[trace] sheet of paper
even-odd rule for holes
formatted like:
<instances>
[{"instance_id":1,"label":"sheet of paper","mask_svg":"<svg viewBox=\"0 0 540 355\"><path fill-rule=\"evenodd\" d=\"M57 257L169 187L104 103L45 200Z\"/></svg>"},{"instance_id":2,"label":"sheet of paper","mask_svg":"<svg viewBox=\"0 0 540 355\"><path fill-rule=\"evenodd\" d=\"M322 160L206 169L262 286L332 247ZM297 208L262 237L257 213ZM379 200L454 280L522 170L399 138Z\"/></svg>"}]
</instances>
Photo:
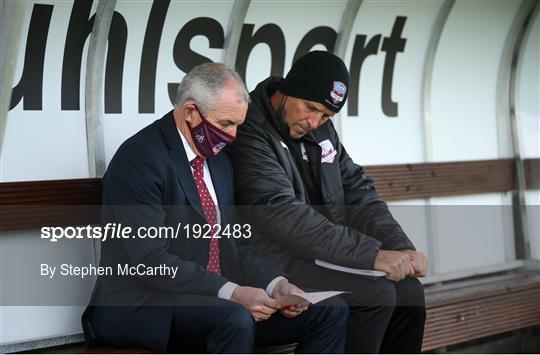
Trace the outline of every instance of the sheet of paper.
<instances>
[{"instance_id":1,"label":"sheet of paper","mask_svg":"<svg viewBox=\"0 0 540 355\"><path fill-rule=\"evenodd\" d=\"M315 261L316 265L330 269L343 272L372 277L382 277L388 275L386 272L382 271L370 270L360 269L345 267L338 265L330 263L317 259Z\"/></svg>"},{"instance_id":2,"label":"sheet of paper","mask_svg":"<svg viewBox=\"0 0 540 355\"><path fill-rule=\"evenodd\" d=\"M308 292L301 291L295 292L290 294L285 297L279 299L280 304L284 307L300 303L306 301L306 300L312 304L317 303L331 297L338 295L342 293L347 293L344 291L335 291L313 292Z\"/></svg>"}]
</instances>

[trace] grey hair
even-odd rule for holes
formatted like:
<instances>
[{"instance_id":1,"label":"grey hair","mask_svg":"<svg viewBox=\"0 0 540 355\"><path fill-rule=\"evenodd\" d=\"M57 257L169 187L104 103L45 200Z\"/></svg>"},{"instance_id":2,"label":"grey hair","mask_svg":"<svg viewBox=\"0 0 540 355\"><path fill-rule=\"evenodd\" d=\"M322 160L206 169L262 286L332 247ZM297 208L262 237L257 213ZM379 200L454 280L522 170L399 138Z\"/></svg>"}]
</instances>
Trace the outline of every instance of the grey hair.
<instances>
[{"instance_id":1,"label":"grey hair","mask_svg":"<svg viewBox=\"0 0 540 355\"><path fill-rule=\"evenodd\" d=\"M250 99L249 94L241 77L237 72L223 64L219 63L204 63L192 69L183 79L178 87L174 105L175 108L179 108L189 101L194 101L204 114L216 106L221 95L221 91L228 85L236 85L237 89L237 98L239 103L249 103Z\"/></svg>"}]
</instances>

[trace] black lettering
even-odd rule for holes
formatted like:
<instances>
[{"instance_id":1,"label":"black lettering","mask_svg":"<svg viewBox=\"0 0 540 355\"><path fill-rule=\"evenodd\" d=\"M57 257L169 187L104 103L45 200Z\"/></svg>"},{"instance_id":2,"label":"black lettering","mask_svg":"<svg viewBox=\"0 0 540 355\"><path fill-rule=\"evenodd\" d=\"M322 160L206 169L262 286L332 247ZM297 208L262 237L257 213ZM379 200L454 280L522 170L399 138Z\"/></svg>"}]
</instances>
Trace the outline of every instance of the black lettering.
<instances>
[{"instance_id":1,"label":"black lettering","mask_svg":"<svg viewBox=\"0 0 540 355\"><path fill-rule=\"evenodd\" d=\"M80 77L83 49L86 39L92 30L93 18L88 19L92 4L92 0L76 0L73 5L66 38L64 53L62 71L61 100L61 110L80 110Z\"/></svg>"},{"instance_id":2,"label":"black lettering","mask_svg":"<svg viewBox=\"0 0 540 355\"><path fill-rule=\"evenodd\" d=\"M311 30L303 37L298 46L295 52L293 59L293 63L299 58L303 55L309 52L315 45L320 44L325 46L329 52L333 52L334 50L337 34L334 29L326 26L319 26Z\"/></svg>"},{"instance_id":3,"label":"black lettering","mask_svg":"<svg viewBox=\"0 0 540 355\"><path fill-rule=\"evenodd\" d=\"M142 53L139 80L139 113L155 113L155 85L156 77L157 59L161 38L164 23L170 2L170 0L154 0L148 21L145 35Z\"/></svg>"},{"instance_id":4,"label":"black lettering","mask_svg":"<svg viewBox=\"0 0 540 355\"><path fill-rule=\"evenodd\" d=\"M361 76L361 71L364 60L370 55L373 55L377 53L381 37L380 34L371 38L367 44L366 43L367 36L363 35L356 35L351 61L350 70L350 76L348 108L348 116L358 116L359 85Z\"/></svg>"},{"instance_id":5,"label":"black lettering","mask_svg":"<svg viewBox=\"0 0 540 355\"><path fill-rule=\"evenodd\" d=\"M105 81L104 85L105 89L105 94L104 103L105 113L122 113L122 96L123 70L127 39L127 25L125 20L122 15L115 11L113 15L108 36L108 43L106 64Z\"/></svg>"},{"instance_id":6,"label":"black lettering","mask_svg":"<svg viewBox=\"0 0 540 355\"><path fill-rule=\"evenodd\" d=\"M178 68L184 72L187 73L196 66L208 62L212 62L212 60L193 51L190 47L190 43L193 38L198 35L202 35L208 38L210 48L223 48L224 44L224 31L220 23L214 19L206 17L200 17L192 20L184 25L176 37L173 48L173 58ZM171 103L174 103L179 83L168 83L168 92Z\"/></svg>"},{"instance_id":7,"label":"black lettering","mask_svg":"<svg viewBox=\"0 0 540 355\"><path fill-rule=\"evenodd\" d=\"M69 23L64 52L62 71L61 110L80 110L80 78L82 59L82 54L85 43L92 30L94 17L88 18L91 10L92 0L75 0ZM121 14L114 12L108 39L108 44L105 87L105 113L121 113L122 88L123 69L127 35L127 26L125 20Z\"/></svg>"},{"instance_id":8,"label":"black lettering","mask_svg":"<svg viewBox=\"0 0 540 355\"><path fill-rule=\"evenodd\" d=\"M284 69L285 49L285 39L282 31L276 24L267 24L263 26L253 34L254 24L244 24L241 35L240 40L235 67L244 80L246 79L246 73L248 58L253 48L260 43L264 43L269 46L271 55L271 70L270 75L277 76L283 76Z\"/></svg>"},{"instance_id":9,"label":"black lettering","mask_svg":"<svg viewBox=\"0 0 540 355\"><path fill-rule=\"evenodd\" d=\"M400 37L407 17L398 16L395 21L392 30L391 37L385 37L383 41L381 50L387 53L386 54L383 75L381 98L381 104L383 113L390 117L394 117L398 116L398 104L392 100L392 90L394 69L396 56L398 52L403 52L406 44L406 39Z\"/></svg>"},{"instance_id":10,"label":"black lettering","mask_svg":"<svg viewBox=\"0 0 540 355\"><path fill-rule=\"evenodd\" d=\"M20 81L12 90L12 95L9 110L13 109L23 98L23 110L42 110L42 104L43 82L44 57L50 23L53 9L53 5L47 5L35 4L33 8L31 18L26 45L23 72Z\"/></svg>"}]
</instances>

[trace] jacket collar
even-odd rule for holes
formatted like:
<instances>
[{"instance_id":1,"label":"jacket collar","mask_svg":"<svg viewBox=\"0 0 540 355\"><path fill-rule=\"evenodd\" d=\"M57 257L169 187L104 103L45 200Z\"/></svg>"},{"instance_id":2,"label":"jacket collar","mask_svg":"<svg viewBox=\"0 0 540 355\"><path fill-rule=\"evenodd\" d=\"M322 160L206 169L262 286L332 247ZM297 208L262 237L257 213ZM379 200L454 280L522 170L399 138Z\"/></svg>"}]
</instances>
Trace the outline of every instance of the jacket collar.
<instances>
[{"instance_id":1,"label":"jacket collar","mask_svg":"<svg viewBox=\"0 0 540 355\"><path fill-rule=\"evenodd\" d=\"M277 127L276 116L276 112L270 100L270 98L280 87L284 79L280 77L271 76L266 79L257 85L257 86L250 94L253 104L262 109L264 116L275 130L279 134ZM318 144L313 131L308 133L299 140L304 141L311 143ZM288 137L282 138L287 141L292 139Z\"/></svg>"},{"instance_id":2,"label":"jacket collar","mask_svg":"<svg viewBox=\"0 0 540 355\"><path fill-rule=\"evenodd\" d=\"M188 200L193 207L204 217L200 200L195 184L191 168L174 120L173 111L169 111L159 122L160 129L165 143L169 150L169 156L173 164L175 172Z\"/></svg>"},{"instance_id":3,"label":"jacket collar","mask_svg":"<svg viewBox=\"0 0 540 355\"><path fill-rule=\"evenodd\" d=\"M276 112L271 104L270 97L277 91L281 84L284 79L279 77L269 77L257 85L257 86L250 94L252 101L254 105L249 106L255 106L259 108L263 111L263 116L267 119L271 126L275 128L276 126L275 117L276 119Z\"/></svg>"},{"instance_id":4,"label":"jacket collar","mask_svg":"<svg viewBox=\"0 0 540 355\"><path fill-rule=\"evenodd\" d=\"M282 137L277 128L276 117L276 112L271 103L270 98L281 85L284 79L279 77L270 77L258 84L251 94L251 98L254 105L262 109L263 113L269 124L280 137L287 143L293 140L289 137ZM316 136L315 131L311 131L295 142L299 143L303 141L312 144L319 145Z\"/></svg>"}]
</instances>

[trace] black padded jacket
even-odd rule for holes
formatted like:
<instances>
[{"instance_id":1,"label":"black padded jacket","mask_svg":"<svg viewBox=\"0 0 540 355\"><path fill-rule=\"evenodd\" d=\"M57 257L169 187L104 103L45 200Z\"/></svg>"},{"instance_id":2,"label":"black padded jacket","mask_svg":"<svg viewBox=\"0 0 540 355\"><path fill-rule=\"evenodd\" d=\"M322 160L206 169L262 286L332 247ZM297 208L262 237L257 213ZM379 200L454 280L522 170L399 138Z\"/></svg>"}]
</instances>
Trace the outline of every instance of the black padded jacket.
<instances>
[{"instance_id":1,"label":"black padded jacket","mask_svg":"<svg viewBox=\"0 0 540 355\"><path fill-rule=\"evenodd\" d=\"M305 187L291 151L279 133L275 121L276 115L269 98L279 86L281 78L270 77L259 84L251 94L251 100L245 121L238 129L236 141L225 149L233 161L235 173L235 194L240 216L253 227L253 235L246 241L253 245L273 264L286 271L288 263L298 258L311 262L317 259L349 267L372 269L379 249L392 250L414 249L414 247L375 190L372 179L364 172L361 166L354 164L341 143L333 124L329 121L302 138L311 157L321 162L321 142L328 140L335 151L335 158L316 164L314 179L320 188L321 199L327 212L323 214L308 203ZM330 147L327 141L323 146Z\"/></svg>"}]
</instances>

